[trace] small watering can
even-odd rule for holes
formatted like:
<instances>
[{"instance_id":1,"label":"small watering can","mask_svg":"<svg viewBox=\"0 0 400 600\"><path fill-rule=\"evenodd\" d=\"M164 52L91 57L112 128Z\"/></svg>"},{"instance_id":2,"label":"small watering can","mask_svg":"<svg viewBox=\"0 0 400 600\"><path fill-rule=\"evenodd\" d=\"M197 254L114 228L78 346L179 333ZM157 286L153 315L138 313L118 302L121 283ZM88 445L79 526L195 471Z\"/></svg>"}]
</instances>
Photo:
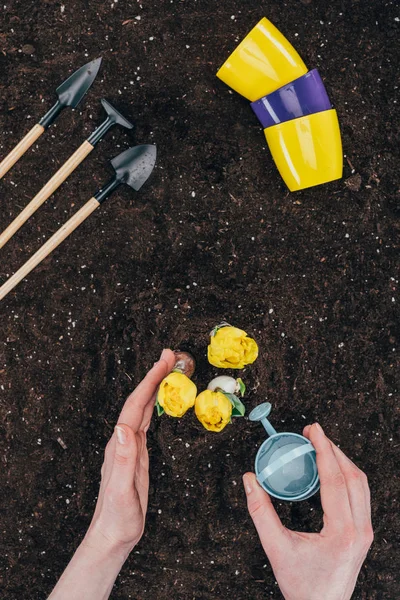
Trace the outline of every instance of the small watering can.
<instances>
[{"instance_id":1,"label":"small watering can","mask_svg":"<svg viewBox=\"0 0 400 600\"><path fill-rule=\"evenodd\" d=\"M316 460L316 451L308 439L301 435L287 432L278 433L267 419L272 408L270 403L263 403L253 409L249 416L250 421L261 421L267 433L270 437L263 442L256 456L255 463L255 471L258 482L268 494L280 500L293 501L299 501L309 498L317 492L320 486Z\"/></svg>"}]
</instances>

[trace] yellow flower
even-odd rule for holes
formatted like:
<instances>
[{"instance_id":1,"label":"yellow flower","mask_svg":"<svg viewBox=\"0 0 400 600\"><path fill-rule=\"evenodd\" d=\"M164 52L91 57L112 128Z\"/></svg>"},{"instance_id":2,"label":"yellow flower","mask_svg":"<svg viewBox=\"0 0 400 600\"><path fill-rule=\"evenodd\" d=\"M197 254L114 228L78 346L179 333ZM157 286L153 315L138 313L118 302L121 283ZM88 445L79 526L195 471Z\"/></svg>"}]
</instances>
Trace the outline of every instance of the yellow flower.
<instances>
[{"instance_id":1,"label":"yellow flower","mask_svg":"<svg viewBox=\"0 0 400 600\"><path fill-rule=\"evenodd\" d=\"M232 405L229 399L221 392L215 392L207 390L198 395L195 402L195 412L197 417L206 429L210 431L220 432L231 420L232 409Z\"/></svg>"},{"instance_id":2,"label":"yellow flower","mask_svg":"<svg viewBox=\"0 0 400 600\"><path fill-rule=\"evenodd\" d=\"M157 398L159 404L167 414L173 417L181 417L186 413L188 409L194 406L197 393L196 385L184 374L176 372L172 372L161 382L158 393Z\"/></svg>"},{"instance_id":3,"label":"yellow flower","mask_svg":"<svg viewBox=\"0 0 400 600\"><path fill-rule=\"evenodd\" d=\"M211 338L208 348L208 360L214 367L240 369L246 365L254 362L258 355L258 346L254 339L250 338L245 331L231 326L222 326Z\"/></svg>"}]
</instances>

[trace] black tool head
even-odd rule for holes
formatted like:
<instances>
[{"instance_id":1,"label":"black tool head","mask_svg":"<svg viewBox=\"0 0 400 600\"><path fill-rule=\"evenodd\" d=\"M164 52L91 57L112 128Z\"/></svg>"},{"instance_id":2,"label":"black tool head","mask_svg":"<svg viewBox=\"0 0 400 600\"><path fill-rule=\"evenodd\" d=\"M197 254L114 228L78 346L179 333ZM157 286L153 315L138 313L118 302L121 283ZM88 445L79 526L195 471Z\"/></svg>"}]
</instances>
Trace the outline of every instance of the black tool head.
<instances>
[{"instance_id":1,"label":"black tool head","mask_svg":"<svg viewBox=\"0 0 400 600\"><path fill-rule=\"evenodd\" d=\"M59 100L59 102L62 107L68 106L75 108L79 103L89 89L97 75L102 59L103 58L99 58L86 64L76 71L65 81L56 90Z\"/></svg>"},{"instance_id":2,"label":"black tool head","mask_svg":"<svg viewBox=\"0 0 400 600\"><path fill-rule=\"evenodd\" d=\"M134 189L139 190L149 177L154 168L156 159L156 145L140 145L128 149L117 156L111 162L116 174L115 179L121 183L126 183Z\"/></svg>"},{"instance_id":3,"label":"black tool head","mask_svg":"<svg viewBox=\"0 0 400 600\"><path fill-rule=\"evenodd\" d=\"M118 124L128 129L132 129L134 125L120 113L105 99L101 99L101 103L103 107L107 113L109 118L113 123Z\"/></svg>"}]
</instances>

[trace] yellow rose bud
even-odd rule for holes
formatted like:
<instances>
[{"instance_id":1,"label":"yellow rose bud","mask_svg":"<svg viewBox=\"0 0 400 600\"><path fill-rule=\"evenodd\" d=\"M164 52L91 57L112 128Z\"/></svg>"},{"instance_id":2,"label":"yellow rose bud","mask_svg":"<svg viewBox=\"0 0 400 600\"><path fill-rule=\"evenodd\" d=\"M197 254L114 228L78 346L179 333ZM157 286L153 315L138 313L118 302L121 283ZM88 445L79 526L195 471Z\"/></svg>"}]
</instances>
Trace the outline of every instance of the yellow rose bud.
<instances>
[{"instance_id":1,"label":"yellow rose bud","mask_svg":"<svg viewBox=\"0 0 400 600\"><path fill-rule=\"evenodd\" d=\"M254 339L250 338L245 331L231 326L224 326L217 331L211 338L208 348L208 360L214 367L225 368L240 369L249 364L253 363L256 359L258 355L258 346Z\"/></svg>"},{"instance_id":2,"label":"yellow rose bud","mask_svg":"<svg viewBox=\"0 0 400 600\"><path fill-rule=\"evenodd\" d=\"M197 393L196 385L184 374L176 372L172 372L161 382L157 396L157 400L159 404L169 416L176 417L182 417L186 413L188 409L194 406Z\"/></svg>"},{"instance_id":3,"label":"yellow rose bud","mask_svg":"<svg viewBox=\"0 0 400 600\"><path fill-rule=\"evenodd\" d=\"M215 392L207 390L198 395L195 402L195 412L198 419L207 430L212 431L219 432L231 421L232 409L232 404L228 398L221 392Z\"/></svg>"}]
</instances>

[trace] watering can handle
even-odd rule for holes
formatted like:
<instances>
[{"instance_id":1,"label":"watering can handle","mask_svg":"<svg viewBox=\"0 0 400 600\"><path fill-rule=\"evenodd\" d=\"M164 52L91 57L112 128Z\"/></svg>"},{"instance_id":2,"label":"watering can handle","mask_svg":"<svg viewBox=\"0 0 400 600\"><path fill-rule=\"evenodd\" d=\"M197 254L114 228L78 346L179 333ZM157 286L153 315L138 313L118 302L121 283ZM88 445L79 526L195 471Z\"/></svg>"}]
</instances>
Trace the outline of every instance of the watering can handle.
<instances>
[{"instance_id":1,"label":"watering can handle","mask_svg":"<svg viewBox=\"0 0 400 600\"><path fill-rule=\"evenodd\" d=\"M263 482L280 468L287 464L296 458L302 456L315 450L311 444L304 444L292 450L276 460L266 467L257 475L257 479L262 483Z\"/></svg>"}]
</instances>

